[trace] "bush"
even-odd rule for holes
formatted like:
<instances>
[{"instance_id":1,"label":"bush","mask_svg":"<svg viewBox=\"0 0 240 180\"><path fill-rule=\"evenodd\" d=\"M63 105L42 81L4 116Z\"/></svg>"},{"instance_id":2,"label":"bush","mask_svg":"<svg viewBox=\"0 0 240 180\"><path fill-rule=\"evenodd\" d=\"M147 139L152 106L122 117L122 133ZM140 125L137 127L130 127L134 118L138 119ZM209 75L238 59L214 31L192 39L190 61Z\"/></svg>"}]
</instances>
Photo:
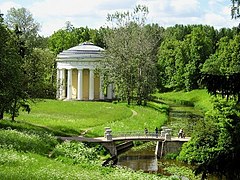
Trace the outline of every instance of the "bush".
<instances>
[{"instance_id":1,"label":"bush","mask_svg":"<svg viewBox=\"0 0 240 180\"><path fill-rule=\"evenodd\" d=\"M82 143L67 141L66 141L61 144L58 144L55 148L51 156L61 161L75 164L86 163L93 163L95 164L98 158L98 156L97 152L95 148L89 148L87 147Z\"/></svg>"},{"instance_id":2,"label":"bush","mask_svg":"<svg viewBox=\"0 0 240 180\"><path fill-rule=\"evenodd\" d=\"M22 131L22 132L15 130L10 130L12 129L7 130L1 129L0 132L0 146L10 147L18 151L29 152L31 152L41 154L48 154L55 146L58 142L57 142L56 138L47 133L32 131Z\"/></svg>"}]
</instances>

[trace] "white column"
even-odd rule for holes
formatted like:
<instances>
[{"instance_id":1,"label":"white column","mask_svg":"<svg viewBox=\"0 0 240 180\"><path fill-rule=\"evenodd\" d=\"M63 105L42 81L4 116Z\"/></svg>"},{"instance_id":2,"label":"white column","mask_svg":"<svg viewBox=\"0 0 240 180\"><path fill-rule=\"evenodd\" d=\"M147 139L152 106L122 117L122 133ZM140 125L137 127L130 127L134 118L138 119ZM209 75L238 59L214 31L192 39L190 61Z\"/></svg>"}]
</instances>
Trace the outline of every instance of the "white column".
<instances>
[{"instance_id":1,"label":"white column","mask_svg":"<svg viewBox=\"0 0 240 180\"><path fill-rule=\"evenodd\" d=\"M60 99L64 99L65 97L65 69L60 69L60 76L59 87L60 85L59 90L60 88L59 93L59 97Z\"/></svg>"},{"instance_id":2,"label":"white column","mask_svg":"<svg viewBox=\"0 0 240 180\"><path fill-rule=\"evenodd\" d=\"M112 99L113 97L113 91L112 84L109 84L107 88L107 99Z\"/></svg>"},{"instance_id":3,"label":"white column","mask_svg":"<svg viewBox=\"0 0 240 180\"><path fill-rule=\"evenodd\" d=\"M60 69L57 69L57 91L56 98L59 99L60 97Z\"/></svg>"},{"instance_id":4,"label":"white column","mask_svg":"<svg viewBox=\"0 0 240 180\"><path fill-rule=\"evenodd\" d=\"M104 76L100 75L100 93L99 91L100 95L99 96L100 100L104 100L103 86L103 77Z\"/></svg>"},{"instance_id":5,"label":"white column","mask_svg":"<svg viewBox=\"0 0 240 180\"><path fill-rule=\"evenodd\" d=\"M83 76L82 72L83 74L83 69L78 69L78 89L77 98L78 100L82 100L83 98L83 84L82 86L83 80Z\"/></svg>"},{"instance_id":6,"label":"white column","mask_svg":"<svg viewBox=\"0 0 240 180\"><path fill-rule=\"evenodd\" d=\"M89 82L89 100L94 100L94 69L90 69Z\"/></svg>"},{"instance_id":7,"label":"white column","mask_svg":"<svg viewBox=\"0 0 240 180\"><path fill-rule=\"evenodd\" d=\"M68 74L67 89L67 98L69 101L72 97L72 69L68 69Z\"/></svg>"}]
</instances>

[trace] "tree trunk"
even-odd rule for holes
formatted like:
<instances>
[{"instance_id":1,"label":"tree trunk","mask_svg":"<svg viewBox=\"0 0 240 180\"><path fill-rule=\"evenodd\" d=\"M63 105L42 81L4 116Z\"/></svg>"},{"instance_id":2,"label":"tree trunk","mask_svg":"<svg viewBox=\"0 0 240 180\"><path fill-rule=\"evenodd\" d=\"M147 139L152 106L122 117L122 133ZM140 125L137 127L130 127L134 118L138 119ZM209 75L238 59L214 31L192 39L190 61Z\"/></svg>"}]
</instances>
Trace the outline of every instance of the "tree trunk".
<instances>
[{"instance_id":1,"label":"tree trunk","mask_svg":"<svg viewBox=\"0 0 240 180\"><path fill-rule=\"evenodd\" d=\"M15 98L14 103L14 104L12 112L12 118L11 116L13 122L15 119L16 112L17 100Z\"/></svg>"},{"instance_id":2,"label":"tree trunk","mask_svg":"<svg viewBox=\"0 0 240 180\"><path fill-rule=\"evenodd\" d=\"M131 94L130 96L131 93L129 89L128 88L127 97L127 102L129 106L131 103Z\"/></svg>"},{"instance_id":3,"label":"tree trunk","mask_svg":"<svg viewBox=\"0 0 240 180\"><path fill-rule=\"evenodd\" d=\"M0 120L2 120L4 116L4 114L2 110L0 113Z\"/></svg>"},{"instance_id":4,"label":"tree trunk","mask_svg":"<svg viewBox=\"0 0 240 180\"><path fill-rule=\"evenodd\" d=\"M128 104L129 106L131 102L131 98L128 96L127 100Z\"/></svg>"},{"instance_id":5,"label":"tree trunk","mask_svg":"<svg viewBox=\"0 0 240 180\"><path fill-rule=\"evenodd\" d=\"M147 104L147 99L144 99L144 106L148 105Z\"/></svg>"}]
</instances>

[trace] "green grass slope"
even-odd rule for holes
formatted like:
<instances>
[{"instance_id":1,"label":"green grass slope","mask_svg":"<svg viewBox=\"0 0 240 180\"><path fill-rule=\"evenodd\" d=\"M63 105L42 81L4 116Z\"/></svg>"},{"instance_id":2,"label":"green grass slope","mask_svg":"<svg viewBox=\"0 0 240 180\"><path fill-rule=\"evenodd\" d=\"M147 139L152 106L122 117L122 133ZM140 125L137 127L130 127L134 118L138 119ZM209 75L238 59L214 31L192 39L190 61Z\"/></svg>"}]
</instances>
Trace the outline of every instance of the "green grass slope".
<instances>
[{"instance_id":1,"label":"green grass slope","mask_svg":"<svg viewBox=\"0 0 240 180\"><path fill-rule=\"evenodd\" d=\"M207 92L207 90L203 89L197 89L199 90L195 90L188 92L180 91L176 92L158 93L154 94L155 97L159 99L168 100L184 105L191 105L198 109L199 109L205 112L211 109L212 109L211 97Z\"/></svg>"},{"instance_id":2,"label":"green grass slope","mask_svg":"<svg viewBox=\"0 0 240 180\"><path fill-rule=\"evenodd\" d=\"M115 131L138 130L143 130L145 126L152 130L157 126L161 126L167 119L166 114L148 107L128 106L126 104L118 103L117 104L100 102L86 102L45 100L32 105L32 109L30 115L22 111L16 122L12 122L6 119L0 121L0 175L1 179L28 180L36 179L43 180L49 180L61 179L65 180L88 179L94 180L105 179L128 180L163 179L163 176L152 174L148 174L141 172L135 172L131 170L121 168L101 167L102 160L101 147L77 143L72 142L71 144L59 142L53 135L59 135L72 134L76 135L88 129L87 136L102 136L104 131L104 127L109 126Z\"/></svg>"},{"instance_id":3,"label":"green grass slope","mask_svg":"<svg viewBox=\"0 0 240 180\"><path fill-rule=\"evenodd\" d=\"M93 153L94 154L98 153L97 149L87 147L86 145L77 143L64 143L60 144L53 136L32 131L30 132L26 131L22 132L15 130L8 130L0 129L0 177L4 180L31 180L35 179L40 180L56 180L60 179L65 180L74 180L78 179L87 180L91 179L95 180L102 179L142 179L161 179L155 175L145 174L142 172L134 172L130 170L119 168L102 167L99 158L91 158ZM81 154L81 152L85 152L85 154ZM90 159L87 162L86 159Z\"/></svg>"},{"instance_id":4,"label":"green grass slope","mask_svg":"<svg viewBox=\"0 0 240 180\"><path fill-rule=\"evenodd\" d=\"M104 132L104 127L110 127L114 131L131 131L142 130L146 127L154 131L155 127L161 127L167 119L166 114L162 113L151 108L146 107L132 106L128 106L124 103L91 102L67 101L45 100L32 105L31 111L29 114L25 112L21 112L19 117L15 118L18 122L27 123L39 126L60 133L65 133L69 135L78 135L86 131L86 136L103 136Z\"/></svg>"}]
</instances>

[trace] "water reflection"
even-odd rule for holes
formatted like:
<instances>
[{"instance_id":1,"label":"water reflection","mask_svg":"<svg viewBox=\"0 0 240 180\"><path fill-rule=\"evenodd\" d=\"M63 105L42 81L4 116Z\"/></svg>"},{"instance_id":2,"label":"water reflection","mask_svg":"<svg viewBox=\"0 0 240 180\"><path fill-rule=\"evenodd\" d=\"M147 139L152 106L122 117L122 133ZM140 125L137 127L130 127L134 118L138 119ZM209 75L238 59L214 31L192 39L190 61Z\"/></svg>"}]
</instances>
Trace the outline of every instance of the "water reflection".
<instances>
[{"instance_id":1,"label":"water reflection","mask_svg":"<svg viewBox=\"0 0 240 180\"><path fill-rule=\"evenodd\" d=\"M130 168L134 170L141 170L145 172L158 172L158 160L156 156L155 157L154 152L151 148L151 150L146 150L136 151L130 150L123 154L118 157L118 165L123 166Z\"/></svg>"}]
</instances>

